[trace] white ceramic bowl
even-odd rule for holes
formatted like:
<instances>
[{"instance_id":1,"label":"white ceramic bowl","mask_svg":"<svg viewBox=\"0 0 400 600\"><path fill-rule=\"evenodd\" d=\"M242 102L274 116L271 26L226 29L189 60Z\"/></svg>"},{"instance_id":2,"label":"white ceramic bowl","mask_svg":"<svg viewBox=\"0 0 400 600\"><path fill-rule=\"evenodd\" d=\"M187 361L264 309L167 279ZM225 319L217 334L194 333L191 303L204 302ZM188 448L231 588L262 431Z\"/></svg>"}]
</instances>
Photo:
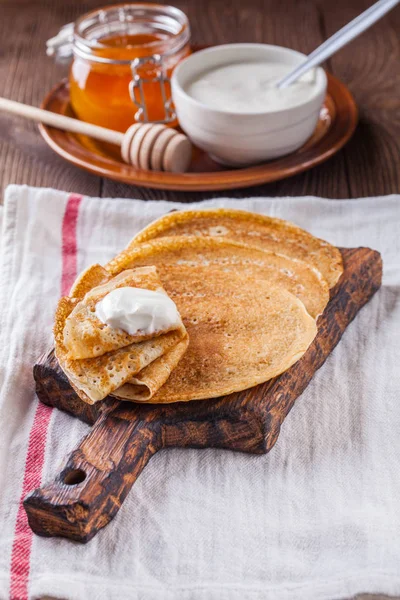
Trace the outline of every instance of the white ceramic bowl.
<instances>
[{"instance_id":1,"label":"white ceramic bowl","mask_svg":"<svg viewBox=\"0 0 400 600\"><path fill-rule=\"evenodd\" d=\"M276 158L290 153L301 147L312 134L316 126L326 93L327 79L323 68L316 69L313 93L307 100L293 107L278 110L252 113L241 113L225 112L208 106L196 100L187 94L185 89L190 82L206 70L241 61L269 61L295 66L305 59L305 55L293 50L277 46L261 44L229 44L213 47L194 53L179 64L172 75L172 94L179 122L182 128L195 144L221 163L234 166L242 166Z\"/></svg>"}]
</instances>

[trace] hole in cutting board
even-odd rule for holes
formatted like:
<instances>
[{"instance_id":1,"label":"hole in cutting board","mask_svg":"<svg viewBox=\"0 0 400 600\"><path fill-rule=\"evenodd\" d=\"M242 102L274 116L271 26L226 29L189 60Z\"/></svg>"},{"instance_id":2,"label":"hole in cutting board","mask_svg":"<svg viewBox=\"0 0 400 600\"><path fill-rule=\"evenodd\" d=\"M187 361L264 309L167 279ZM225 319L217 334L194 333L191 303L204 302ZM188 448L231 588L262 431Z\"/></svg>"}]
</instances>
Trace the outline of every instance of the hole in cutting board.
<instances>
[{"instance_id":1,"label":"hole in cutting board","mask_svg":"<svg viewBox=\"0 0 400 600\"><path fill-rule=\"evenodd\" d=\"M65 484L70 485L74 485L78 484L82 482L86 479L86 474L83 470L79 469L75 469L70 471L65 474L63 480Z\"/></svg>"}]
</instances>

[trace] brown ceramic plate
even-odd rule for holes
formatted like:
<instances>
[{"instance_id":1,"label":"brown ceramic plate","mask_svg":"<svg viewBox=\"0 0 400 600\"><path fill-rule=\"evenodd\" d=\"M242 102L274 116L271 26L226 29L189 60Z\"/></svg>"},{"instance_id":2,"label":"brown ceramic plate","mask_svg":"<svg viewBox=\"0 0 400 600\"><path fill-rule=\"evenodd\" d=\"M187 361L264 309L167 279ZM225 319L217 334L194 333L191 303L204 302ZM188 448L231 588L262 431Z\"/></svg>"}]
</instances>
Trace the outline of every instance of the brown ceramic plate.
<instances>
[{"instance_id":1,"label":"brown ceramic plate","mask_svg":"<svg viewBox=\"0 0 400 600\"><path fill-rule=\"evenodd\" d=\"M328 74L327 96L314 135L297 151L287 156L255 166L236 169L226 168L216 163L204 152L195 147L189 172L181 174L137 169L122 162L118 148L101 143L84 136L73 134L40 124L39 128L44 139L55 152L73 164L97 175L127 183L152 188L188 191L220 190L245 187L280 180L304 171L321 163L340 150L353 134L357 123L358 111L354 100L348 88L334 76ZM42 108L64 115L74 116L69 101L69 90L67 81L62 81L53 89L43 101Z\"/></svg>"}]
</instances>

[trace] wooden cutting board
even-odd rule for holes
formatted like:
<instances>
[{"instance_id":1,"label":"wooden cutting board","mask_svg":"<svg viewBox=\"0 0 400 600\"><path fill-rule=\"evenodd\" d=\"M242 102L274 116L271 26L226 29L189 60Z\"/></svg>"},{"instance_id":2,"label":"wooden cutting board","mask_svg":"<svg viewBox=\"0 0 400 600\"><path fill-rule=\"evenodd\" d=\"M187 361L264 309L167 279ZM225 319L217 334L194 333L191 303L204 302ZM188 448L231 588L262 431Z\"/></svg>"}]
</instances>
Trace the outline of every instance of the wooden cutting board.
<instances>
[{"instance_id":1,"label":"wooden cutting board","mask_svg":"<svg viewBox=\"0 0 400 600\"><path fill-rule=\"evenodd\" d=\"M323 314L318 321L318 335L304 356L286 372L270 381L239 393L234 393L217 399L164 405L136 404L119 401L109 397L93 406L86 405L72 389L58 365L53 350L33 367L37 395L42 402L68 412L93 426L90 432L71 453L53 481L31 492L24 502L30 526L35 533L45 536L61 536L81 542L87 542L115 516L131 487L152 456L161 448L178 447L204 448L215 447L258 454L268 453L276 442L283 422L296 400L339 341L345 329L381 285L382 263L379 253L368 248L342 249L345 270L342 277L331 293L331 298Z\"/></svg>"}]
</instances>

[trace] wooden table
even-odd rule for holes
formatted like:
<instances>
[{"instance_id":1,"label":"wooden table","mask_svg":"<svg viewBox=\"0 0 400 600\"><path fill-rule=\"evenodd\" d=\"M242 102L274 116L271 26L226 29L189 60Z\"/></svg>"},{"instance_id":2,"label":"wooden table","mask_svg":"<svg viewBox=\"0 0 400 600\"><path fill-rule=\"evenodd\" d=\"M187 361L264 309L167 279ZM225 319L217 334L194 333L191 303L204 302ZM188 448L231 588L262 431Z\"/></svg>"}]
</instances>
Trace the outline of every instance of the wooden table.
<instances>
[{"instance_id":1,"label":"wooden table","mask_svg":"<svg viewBox=\"0 0 400 600\"><path fill-rule=\"evenodd\" d=\"M329 61L327 68L349 85L360 108L360 122L354 137L346 147L328 162L305 173L280 182L229 192L230 196L274 196L310 194L334 198L344 198L395 193L400 191L400 40L400 8L396 8L371 29ZM188 14L192 26L193 42L197 44L216 44L230 42L262 42L284 45L308 53L344 24L371 5L372 0L170 0ZM60 79L66 75L66 68L55 64L45 53L45 41L57 32L62 25L73 20L83 13L102 4L100 0L0 0L0 95L38 106L45 93ZM54 154L43 141L35 124L0 113L0 184L2 191L9 182L52 187L95 196L174 199L187 201L227 194L217 192L181 193L146 189L122 184L88 174L70 165Z\"/></svg>"}]
</instances>

